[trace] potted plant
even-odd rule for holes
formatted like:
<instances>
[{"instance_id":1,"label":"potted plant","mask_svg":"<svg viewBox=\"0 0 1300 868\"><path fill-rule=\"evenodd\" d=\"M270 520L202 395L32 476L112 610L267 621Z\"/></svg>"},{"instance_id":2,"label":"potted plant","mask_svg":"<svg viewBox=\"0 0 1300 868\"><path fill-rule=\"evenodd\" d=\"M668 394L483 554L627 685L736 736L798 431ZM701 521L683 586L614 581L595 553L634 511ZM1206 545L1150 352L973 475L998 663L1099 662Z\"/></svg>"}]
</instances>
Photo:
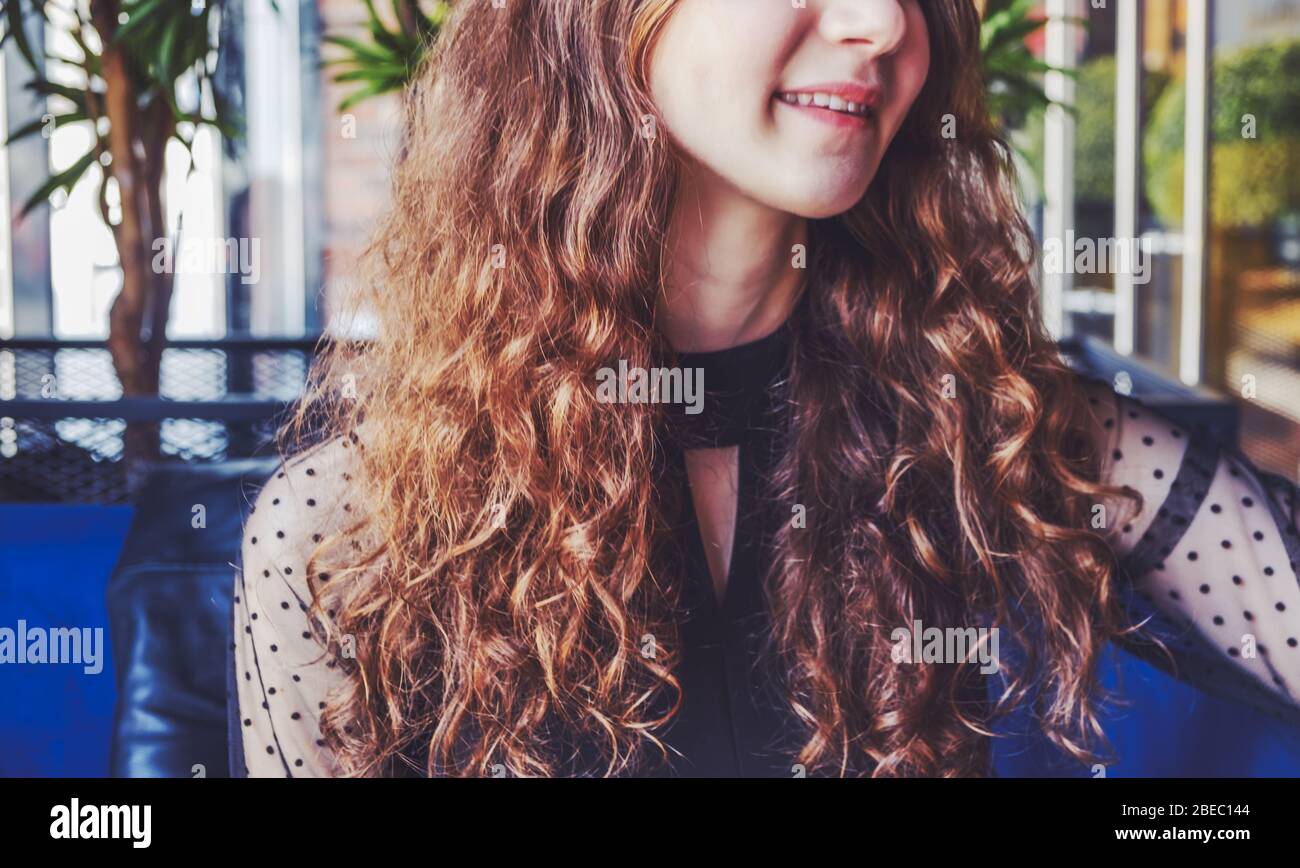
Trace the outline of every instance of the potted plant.
<instances>
[{"instance_id":1,"label":"potted plant","mask_svg":"<svg viewBox=\"0 0 1300 868\"><path fill-rule=\"evenodd\" d=\"M61 191L67 194L85 176L97 179L100 216L113 232L123 284L110 309L107 345L124 397L157 396L174 275L155 266L160 241L171 242L164 216L163 189L166 148L172 140L191 150L198 127L212 125L226 136L238 136L239 126L214 84L219 20L225 0L74 0L58 18L50 18L43 0L0 0L0 17L7 25L0 43L20 52L33 73L25 87L50 100L51 112L13 132L8 142L35 135L49 136L56 127L82 123L94 131L89 149L69 166L54 173L22 207L20 219ZM132 422L127 426L125 452L129 473L158 451L157 423ZM24 30L24 22L34 17L47 27L61 27L76 51L69 57L44 49L39 59ZM52 67L63 75L50 77Z\"/></svg>"}]
</instances>

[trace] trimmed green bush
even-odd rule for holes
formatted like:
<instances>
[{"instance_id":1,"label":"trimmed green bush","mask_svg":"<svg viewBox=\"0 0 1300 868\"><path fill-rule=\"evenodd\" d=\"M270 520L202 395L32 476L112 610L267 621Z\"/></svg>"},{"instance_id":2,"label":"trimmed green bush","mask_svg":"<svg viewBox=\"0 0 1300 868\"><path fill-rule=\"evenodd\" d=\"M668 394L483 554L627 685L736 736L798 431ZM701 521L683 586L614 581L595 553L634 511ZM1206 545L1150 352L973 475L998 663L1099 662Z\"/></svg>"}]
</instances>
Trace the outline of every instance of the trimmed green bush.
<instances>
[{"instance_id":1,"label":"trimmed green bush","mask_svg":"<svg viewBox=\"0 0 1300 868\"><path fill-rule=\"evenodd\" d=\"M1222 228L1267 225L1300 208L1300 40L1293 39L1243 48L1215 58L1212 104L1212 219ZM1156 104L1144 141L1145 192L1157 217L1169 227L1183 224L1185 80L1173 81Z\"/></svg>"},{"instance_id":2,"label":"trimmed green bush","mask_svg":"<svg viewBox=\"0 0 1300 868\"><path fill-rule=\"evenodd\" d=\"M1108 202L1114 196L1116 61L1113 56L1101 56L1080 66L1076 86L1075 102L1076 112L1074 181L1076 198L1082 201ZM1035 176L1041 187L1043 151L1043 117L1040 111L1026 128L1024 149L1031 157ZM1144 108L1149 118L1151 110L1169 83L1169 77L1159 73L1149 73L1143 78Z\"/></svg>"}]
</instances>

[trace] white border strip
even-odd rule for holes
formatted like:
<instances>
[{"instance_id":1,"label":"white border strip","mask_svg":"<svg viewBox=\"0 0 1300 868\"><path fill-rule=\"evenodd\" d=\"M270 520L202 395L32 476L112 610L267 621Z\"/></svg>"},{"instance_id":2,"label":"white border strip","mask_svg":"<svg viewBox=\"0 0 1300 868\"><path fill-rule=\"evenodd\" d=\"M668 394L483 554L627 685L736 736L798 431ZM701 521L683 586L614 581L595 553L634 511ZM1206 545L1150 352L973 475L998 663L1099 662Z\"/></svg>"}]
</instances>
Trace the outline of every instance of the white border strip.
<instances>
[{"instance_id":1,"label":"white border strip","mask_svg":"<svg viewBox=\"0 0 1300 868\"><path fill-rule=\"evenodd\" d=\"M1189 385L1201 384L1204 372L1204 311L1209 210L1209 154L1210 44L1211 0L1187 0L1185 144L1184 181L1184 245L1181 299L1179 370L1180 379Z\"/></svg>"}]
</instances>

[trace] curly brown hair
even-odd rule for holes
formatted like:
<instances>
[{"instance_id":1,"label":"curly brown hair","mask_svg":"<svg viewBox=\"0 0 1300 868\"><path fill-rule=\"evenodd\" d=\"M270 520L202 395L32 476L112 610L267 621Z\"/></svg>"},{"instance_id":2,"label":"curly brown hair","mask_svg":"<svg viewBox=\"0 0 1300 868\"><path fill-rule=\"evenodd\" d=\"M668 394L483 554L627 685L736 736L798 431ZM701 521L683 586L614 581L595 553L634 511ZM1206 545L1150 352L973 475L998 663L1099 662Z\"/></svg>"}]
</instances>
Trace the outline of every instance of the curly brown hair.
<instances>
[{"instance_id":1,"label":"curly brown hair","mask_svg":"<svg viewBox=\"0 0 1300 868\"><path fill-rule=\"evenodd\" d=\"M642 135L655 110L645 85L649 53L676 0L537 0L527 4L458 4L408 96L407 141L395 173L393 203L366 252L352 311L372 317L377 337L364 344L338 340L319 357L295 419L279 433L286 455L308 430L365 435L356 488L367 493L369 544L340 558L327 587L312 573L316 616L330 608L328 635L358 637L349 693L331 702L322 723L343 775L481 775L497 763L520 775L639 772L664 754L658 732L680 705L673 650L680 577L660 552L677 505L661 483L660 407L599 403L595 372L614 358L648 368L672 354L654 322L679 161L669 137ZM990 722L1033 690L1046 732L1079 758L1094 756L1096 667L1103 645L1122 628L1111 585L1114 555L1087 522L1092 504L1123 492L1101 484L1081 391L1040 322L1032 277L1033 240L1017 202L1008 150L987 118L980 70L979 15L971 0L924 2L933 58L929 78L863 202L844 215L810 224L808 297L795 326L788 398L793 409L770 496L808 507L807 527L781 529L766 589L791 705L807 732L797 761L809 769L841 774L964 775L988 772ZM968 625L982 618L1021 639L1027 652L998 703L969 700L984 687L972 666L892 666L890 627L902 624ZM600 769L567 765L574 740L600 745ZM665 653L642 657L637 642L652 633ZM316 547L314 566L343 538L334 536Z\"/></svg>"}]
</instances>

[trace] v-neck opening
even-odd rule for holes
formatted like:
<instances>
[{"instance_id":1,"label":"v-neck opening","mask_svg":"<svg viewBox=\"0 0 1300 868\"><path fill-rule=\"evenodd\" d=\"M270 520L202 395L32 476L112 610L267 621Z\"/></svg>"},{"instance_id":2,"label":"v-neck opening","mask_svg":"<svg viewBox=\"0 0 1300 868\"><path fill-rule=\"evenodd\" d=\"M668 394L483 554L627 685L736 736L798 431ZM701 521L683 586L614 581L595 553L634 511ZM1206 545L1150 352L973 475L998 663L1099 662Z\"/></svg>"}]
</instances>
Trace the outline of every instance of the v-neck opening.
<instances>
[{"instance_id":1,"label":"v-neck opening","mask_svg":"<svg viewBox=\"0 0 1300 868\"><path fill-rule=\"evenodd\" d=\"M680 453L682 475L686 489L687 523L691 546L698 563L702 565L707 591L703 596L707 599L710 611L721 617L726 617L732 612L737 593L735 589L738 567L737 563L740 553L745 525L744 521L749 483L746 461L749 457L748 443L742 442L735 445L736 451L735 457L736 477L735 512L729 548L726 559L726 573L721 595L718 594L714 578L709 564L708 545L705 540L688 468L685 450Z\"/></svg>"}]
</instances>

